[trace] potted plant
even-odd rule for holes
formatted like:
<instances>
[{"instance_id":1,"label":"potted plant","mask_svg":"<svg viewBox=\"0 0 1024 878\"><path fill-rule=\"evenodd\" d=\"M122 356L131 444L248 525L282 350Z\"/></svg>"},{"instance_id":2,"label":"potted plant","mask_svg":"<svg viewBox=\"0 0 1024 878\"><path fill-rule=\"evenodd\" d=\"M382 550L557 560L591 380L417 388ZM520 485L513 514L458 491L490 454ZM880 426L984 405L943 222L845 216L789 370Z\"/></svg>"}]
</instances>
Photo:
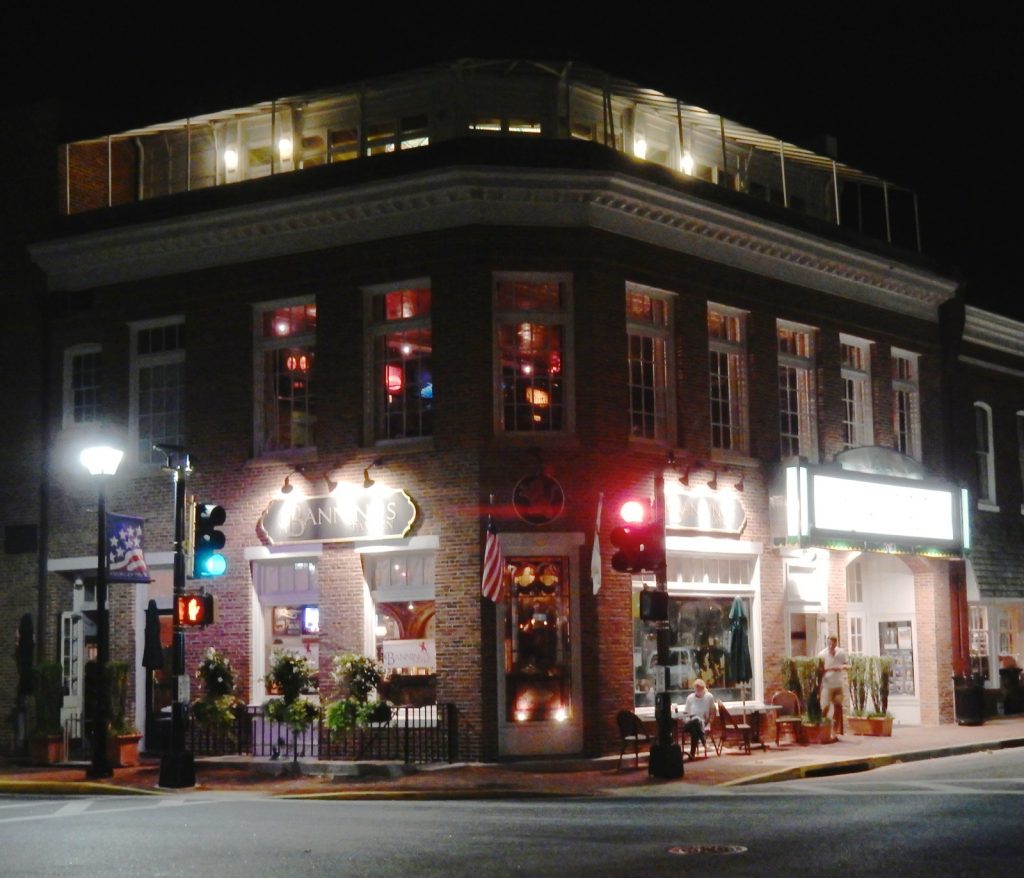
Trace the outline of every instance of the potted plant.
<instances>
[{"instance_id":1,"label":"potted plant","mask_svg":"<svg viewBox=\"0 0 1024 878\"><path fill-rule=\"evenodd\" d=\"M139 765L138 746L142 736L129 719L127 709L130 678L130 665L123 661L111 661L106 667L106 696L108 700L109 714L107 745L108 760L113 767L125 767Z\"/></svg>"},{"instance_id":2,"label":"potted plant","mask_svg":"<svg viewBox=\"0 0 1024 878\"><path fill-rule=\"evenodd\" d=\"M820 701L821 682L824 675L824 661L815 655L814 657L797 657L793 659L801 687L804 710L801 732L805 743L811 744L820 743L829 743L832 739L832 720L823 716Z\"/></svg>"},{"instance_id":3,"label":"potted plant","mask_svg":"<svg viewBox=\"0 0 1024 878\"><path fill-rule=\"evenodd\" d=\"M281 696L268 699L264 705L267 717L289 727L293 736L293 760L298 761L298 736L319 717L319 705L301 696L315 688L315 670L309 661L296 653L283 650L275 650L272 656L271 666L265 678L268 689L279 692Z\"/></svg>"},{"instance_id":4,"label":"potted plant","mask_svg":"<svg viewBox=\"0 0 1024 878\"><path fill-rule=\"evenodd\" d=\"M869 716L873 734L877 736L891 736L892 730L893 717L888 711L888 701L893 659L887 656L871 657L870 692L873 710Z\"/></svg>"},{"instance_id":5,"label":"potted plant","mask_svg":"<svg viewBox=\"0 0 1024 878\"><path fill-rule=\"evenodd\" d=\"M848 678L851 701L851 714L848 718L850 729L855 735L871 735L871 725L867 715L866 704L871 675L871 663L868 657L860 655L851 655L849 665Z\"/></svg>"},{"instance_id":6,"label":"potted plant","mask_svg":"<svg viewBox=\"0 0 1024 878\"><path fill-rule=\"evenodd\" d=\"M379 696L383 680L383 669L377 662L367 657L350 653L333 657L332 679L339 692L340 697L329 704L326 713L326 721L331 731L339 731L372 723L385 723L391 719L391 706Z\"/></svg>"},{"instance_id":7,"label":"potted plant","mask_svg":"<svg viewBox=\"0 0 1024 878\"><path fill-rule=\"evenodd\" d=\"M35 730L30 743L32 760L36 764L54 764L60 761L63 737L60 713L63 699L61 666L55 663L42 663L35 668Z\"/></svg>"},{"instance_id":8,"label":"potted plant","mask_svg":"<svg viewBox=\"0 0 1024 878\"><path fill-rule=\"evenodd\" d=\"M191 703L191 711L196 720L209 728L225 730L233 725L237 717L237 711L243 702L235 695L235 681L233 669L227 655L211 647L206 650L204 658L196 670L195 677L203 685L203 694Z\"/></svg>"}]
</instances>

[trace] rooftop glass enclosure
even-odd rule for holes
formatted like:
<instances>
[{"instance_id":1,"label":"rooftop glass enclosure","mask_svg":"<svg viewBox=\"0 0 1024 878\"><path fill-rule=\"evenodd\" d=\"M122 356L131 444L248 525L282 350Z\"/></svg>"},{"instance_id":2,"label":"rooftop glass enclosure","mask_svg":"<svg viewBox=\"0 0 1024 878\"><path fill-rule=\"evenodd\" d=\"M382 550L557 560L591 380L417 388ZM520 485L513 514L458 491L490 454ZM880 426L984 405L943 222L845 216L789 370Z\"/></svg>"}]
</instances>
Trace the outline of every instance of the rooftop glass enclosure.
<instances>
[{"instance_id":1,"label":"rooftop glass enclosure","mask_svg":"<svg viewBox=\"0 0 1024 878\"><path fill-rule=\"evenodd\" d=\"M663 94L583 66L566 63L464 60L320 93L289 97L63 145L60 149L61 212L71 214L411 149L461 137L547 138L589 140L673 171L912 249L920 249L916 196L909 190Z\"/></svg>"}]
</instances>

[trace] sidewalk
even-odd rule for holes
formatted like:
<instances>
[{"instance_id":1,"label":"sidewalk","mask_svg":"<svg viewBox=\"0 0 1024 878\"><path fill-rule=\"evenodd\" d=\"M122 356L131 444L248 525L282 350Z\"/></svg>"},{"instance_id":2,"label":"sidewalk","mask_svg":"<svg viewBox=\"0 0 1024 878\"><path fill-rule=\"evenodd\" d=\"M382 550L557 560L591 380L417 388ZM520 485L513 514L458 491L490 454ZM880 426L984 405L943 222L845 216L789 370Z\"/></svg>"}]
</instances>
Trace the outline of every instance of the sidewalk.
<instances>
[{"instance_id":1,"label":"sidewalk","mask_svg":"<svg viewBox=\"0 0 1024 878\"><path fill-rule=\"evenodd\" d=\"M616 756L593 759L559 759L481 764L406 766L390 763L335 763L301 759L299 763L235 757L196 760L197 787L172 791L158 790L159 762L147 759L139 768L116 769L114 777L102 784L85 781L85 764L37 768L0 760L0 795L23 793L42 795L173 794L184 792L239 792L257 795L294 795L347 798L491 798L628 795L676 795L706 791L708 787L741 785L866 770L888 764L1024 745L1024 716L990 719L983 726L896 727L890 739L845 735L833 744L813 746L785 745L747 755L731 749L686 763L682 780L663 780L649 777L643 752L637 770L631 753L623 757L621 771Z\"/></svg>"}]
</instances>

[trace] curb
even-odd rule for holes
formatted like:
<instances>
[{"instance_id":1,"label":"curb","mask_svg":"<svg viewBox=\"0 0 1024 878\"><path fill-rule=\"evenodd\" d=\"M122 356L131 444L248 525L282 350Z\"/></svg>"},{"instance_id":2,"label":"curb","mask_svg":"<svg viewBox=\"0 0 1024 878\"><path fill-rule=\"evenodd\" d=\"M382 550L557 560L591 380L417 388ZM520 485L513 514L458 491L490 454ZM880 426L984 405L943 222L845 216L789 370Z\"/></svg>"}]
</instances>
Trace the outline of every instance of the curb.
<instances>
[{"instance_id":1,"label":"curb","mask_svg":"<svg viewBox=\"0 0 1024 878\"><path fill-rule=\"evenodd\" d=\"M718 787L733 787L863 772L893 764L917 762L937 758L963 755L991 750L1010 749L1024 746L1024 738L1014 738L905 752L870 756L830 762L815 763L762 773L721 783Z\"/></svg>"},{"instance_id":2,"label":"curb","mask_svg":"<svg viewBox=\"0 0 1024 878\"><path fill-rule=\"evenodd\" d=\"M467 789L463 790L441 789L436 790L350 791L298 794L287 794L273 795L274 799L311 800L385 801L389 800L422 801L499 800L539 800L601 797L602 793L581 793L583 792L525 790L513 788L492 788L488 789Z\"/></svg>"},{"instance_id":3,"label":"curb","mask_svg":"<svg viewBox=\"0 0 1024 878\"><path fill-rule=\"evenodd\" d=\"M80 782L58 781L36 781L0 780L0 794L70 795L108 796L117 795L158 796L164 794L160 791L146 790L138 788L86 781Z\"/></svg>"}]
</instances>

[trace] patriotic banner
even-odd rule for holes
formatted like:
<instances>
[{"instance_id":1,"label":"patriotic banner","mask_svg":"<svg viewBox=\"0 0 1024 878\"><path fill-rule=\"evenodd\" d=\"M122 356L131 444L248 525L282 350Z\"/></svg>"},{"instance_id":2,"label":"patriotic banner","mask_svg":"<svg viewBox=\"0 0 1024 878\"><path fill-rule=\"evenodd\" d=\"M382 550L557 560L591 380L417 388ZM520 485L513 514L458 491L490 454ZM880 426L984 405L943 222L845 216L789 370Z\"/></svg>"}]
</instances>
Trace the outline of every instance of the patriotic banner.
<instances>
[{"instance_id":1,"label":"patriotic banner","mask_svg":"<svg viewBox=\"0 0 1024 878\"><path fill-rule=\"evenodd\" d=\"M593 592L596 596L602 586L601 560L599 536L601 523L601 516L603 500L603 491L599 495L595 527L591 563L591 575L593 587Z\"/></svg>"},{"instance_id":2,"label":"patriotic banner","mask_svg":"<svg viewBox=\"0 0 1024 878\"><path fill-rule=\"evenodd\" d=\"M143 519L109 512L106 516L106 526L108 550L108 582L147 583L151 581L143 550Z\"/></svg>"},{"instance_id":3,"label":"patriotic banner","mask_svg":"<svg viewBox=\"0 0 1024 878\"><path fill-rule=\"evenodd\" d=\"M502 552L499 540L492 523L489 517L488 521L484 555L481 588L482 596L494 602L500 600L502 593L506 568L506 562Z\"/></svg>"}]
</instances>

